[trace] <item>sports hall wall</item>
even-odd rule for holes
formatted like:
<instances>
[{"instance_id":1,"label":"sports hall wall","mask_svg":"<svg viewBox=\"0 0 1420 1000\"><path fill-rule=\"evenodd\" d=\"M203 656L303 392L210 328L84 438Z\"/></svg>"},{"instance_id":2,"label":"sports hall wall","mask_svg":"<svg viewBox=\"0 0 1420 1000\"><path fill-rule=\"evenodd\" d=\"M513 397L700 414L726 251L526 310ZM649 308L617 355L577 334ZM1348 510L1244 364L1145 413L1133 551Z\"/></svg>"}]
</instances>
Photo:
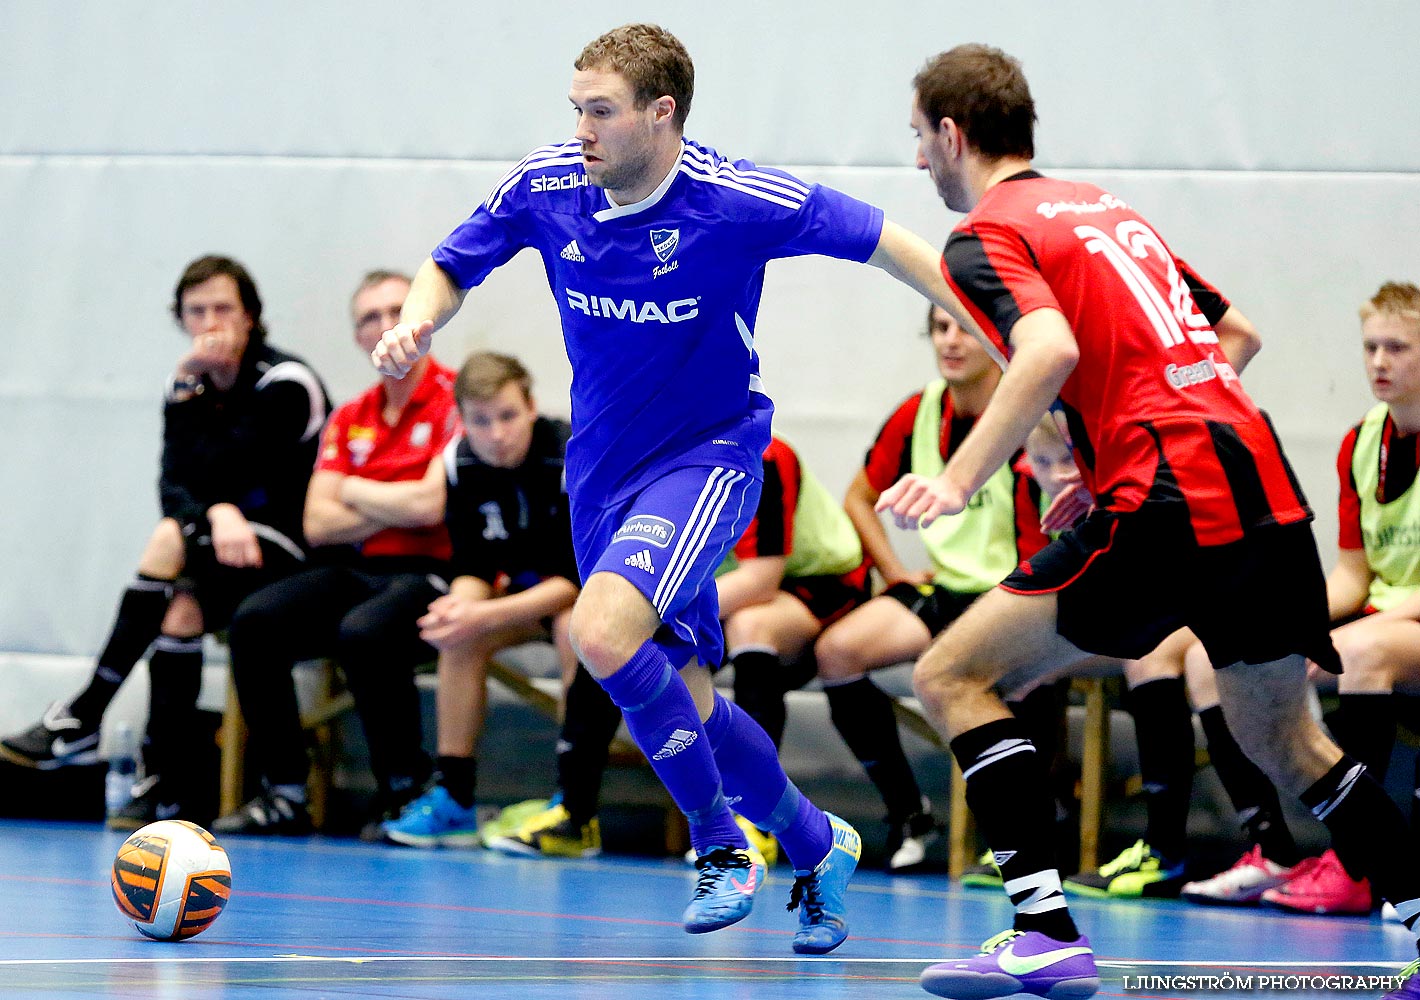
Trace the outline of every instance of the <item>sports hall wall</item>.
<instances>
[{"instance_id":1,"label":"sports hall wall","mask_svg":"<svg viewBox=\"0 0 1420 1000\"><path fill-rule=\"evenodd\" d=\"M731 154L777 165L883 205L890 216L939 245L954 221L913 166L909 79L928 55L962 41L989 41L1022 58L1039 104L1038 163L1045 171L1097 180L1142 210L1180 253L1227 292L1262 330L1268 344L1245 381L1273 415L1315 505L1324 559L1335 549L1334 451L1342 433L1368 406L1354 310L1384 278L1420 279L1420 137L1415 52L1420 6L1409 2L1134 3L764 2L592 4L189 2L0 1L0 513L0 650L92 653L158 512L155 490L162 385L184 343L166 313L173 283L187 260L210 251L244 260L260 284L273 342L308 358L343 401L373 378L351 341L346 300L360 274L376 265L411 269L528 148L571 135L573 120L565 96L573 57L599 31L629 20L657 20L681 36L697 61L698 85L687 134ZM779 405L778 425L835 493L844 488L888 410L935 373L921 331L924 305L875 270L814 258L771 265L757 331L767 382ZM473 294L435 349L451 365L476 346L506 349L529 361L545 410L564 413L569 374L539 262L525 253Z\"/></svg>"}]
</instances>

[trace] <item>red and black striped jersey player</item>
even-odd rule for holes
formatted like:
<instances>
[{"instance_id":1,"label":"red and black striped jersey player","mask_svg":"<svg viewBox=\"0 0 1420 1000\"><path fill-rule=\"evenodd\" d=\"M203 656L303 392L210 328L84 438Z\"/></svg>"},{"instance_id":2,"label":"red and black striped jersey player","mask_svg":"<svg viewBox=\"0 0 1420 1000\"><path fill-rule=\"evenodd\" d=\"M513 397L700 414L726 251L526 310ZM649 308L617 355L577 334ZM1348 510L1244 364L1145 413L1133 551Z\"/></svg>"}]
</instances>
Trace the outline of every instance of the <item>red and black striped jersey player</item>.
<instances>
[{"instance_id":1,"label":"red and black striped jersey player","mask_svg":"<svg viewBox=\"0 0 1420 1000\"><path fill-rule=\"evenodd\" d=\"M1048 838L1053 813L1042 761L995 691L999 682L1059 671L1088 653L1140 657L1178 627L1189 626L1209 651L1224 709L1245 752L1328 826L1338 854L1351 857L1413 929L1420 914L1420 867L1402 814L1364 767L1338 750L1305 708L1307 659L1337 673L1341 665L1329 637L1325 581L1309 523L1312 515L1270 424L1241 387L1238 374L1260 347L1258 333L1241 312L1176 256L1153 227L1124 200L1091 184L1044 177L1032 169L1035 105L1018 61L985 45L963 45L932 58L915 77L911 124L918 137L917 167L928 171L948 208L966 213L946 242L944 275L989 340L1010 362L987 410L938 477L906 476L878 500L906 528L958 513L990 474L1017 450L1057 396L1065 409L1085 482L1097 508L973 605L941 635L916 666L913 685L966 775L968 801L997 860L1015 909L1014 927L988 941L979 956L932 965L921 974L923 988L944 997L990 997L1018 992L1085 997L1099 988L1093 954L1066 907ZM1420 961L1388 998L1420 998Z\"/></svg>"}]
</instances>

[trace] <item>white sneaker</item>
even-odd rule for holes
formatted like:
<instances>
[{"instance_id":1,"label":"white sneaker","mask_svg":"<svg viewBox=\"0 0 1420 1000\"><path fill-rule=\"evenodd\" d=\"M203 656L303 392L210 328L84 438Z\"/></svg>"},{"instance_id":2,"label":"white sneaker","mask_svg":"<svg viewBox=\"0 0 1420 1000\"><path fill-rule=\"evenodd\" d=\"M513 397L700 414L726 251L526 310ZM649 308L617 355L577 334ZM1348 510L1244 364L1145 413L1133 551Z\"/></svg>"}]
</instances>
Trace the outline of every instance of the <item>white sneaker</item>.
<instances>
[{"instance_id":1,"label":"white sneaker","mask_svg":"<svg viewBox=\"0 0 1420 1000\"><path fill-rule=\"evenodd\" d=\"M894 872L911 868L921 864L926 858L927 847L939 838L940 830L931 812L930 804L924 795L922 802L922 811L911 816L890 832L888 846L891 853L887 865L887 871Z\"/></svg>"},{"instance_id":2,"label":"white sneaker","mask_svg":"<svg viewBox=\"0 0 1420 1000\"><path fill-rule=\"evenodd\" d=\"M1180 892L1181 898L1197 903L1231 905L1252 905L1258 903L1263 893L1286 882L1293 873L1293 869L1280 866L1262 856L1260 845L1256 845L1229 869L1209 879L1187 883Z\"/></svg>"}]
</instances>

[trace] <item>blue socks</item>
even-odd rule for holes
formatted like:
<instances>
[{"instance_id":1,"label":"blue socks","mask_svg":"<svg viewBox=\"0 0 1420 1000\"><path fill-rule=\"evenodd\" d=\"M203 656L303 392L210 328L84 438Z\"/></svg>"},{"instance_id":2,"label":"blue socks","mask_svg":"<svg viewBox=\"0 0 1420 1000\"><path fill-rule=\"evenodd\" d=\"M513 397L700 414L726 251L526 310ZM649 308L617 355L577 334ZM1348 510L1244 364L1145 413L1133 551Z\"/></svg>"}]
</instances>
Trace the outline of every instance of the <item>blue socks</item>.
<instances>
[{"instance_id":1,"label":"blue socks","mask_svg":"<svg viewBox=\"0 0 1420 1000\"><path fill-rule=\"evenodd\" d=\"M740 708L716 693L714 707L705 727L726 792L732 797L735 810L756 826L775 834L796 871L813 870L832 848L832 829L827 817L789 781L779 762L775 746L763 729Z\"/></svg>"},{"instance_id":2,"label":"blue socks","mask_svg":"<svg viewBox=\"0 0 1420 1000\"><path fill-rule=\"evenodd\" d=\"M698 855L715 846L742 848L748 846L725 801L711 740L707 737L692 696L671 667L663 651L651 641L644 643L624 666L599 682L620 709L631 735L689 822L692 844ZM762 730L759 737L767 742Z\"/></svg>"}]
</instances>

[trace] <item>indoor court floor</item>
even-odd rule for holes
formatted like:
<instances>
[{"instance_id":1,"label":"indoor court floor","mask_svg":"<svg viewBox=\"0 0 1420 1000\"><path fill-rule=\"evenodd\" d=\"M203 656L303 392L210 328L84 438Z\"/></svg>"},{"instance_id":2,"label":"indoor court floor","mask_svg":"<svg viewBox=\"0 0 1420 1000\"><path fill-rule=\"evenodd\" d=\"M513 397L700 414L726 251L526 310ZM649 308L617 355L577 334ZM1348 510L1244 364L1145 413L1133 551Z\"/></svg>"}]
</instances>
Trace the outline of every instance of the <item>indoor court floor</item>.
<instances>
[{"instance_id":1,"label":"indoor court floor","mask_svg":"<svg viewBox=\"0 0 1420 1000\"><path fill-rule=\"evenodd\" d=\"M794 918L784 910L791 879L786 868L775 869L751 916L736 927L696 938L682 933L677 919L692 890L692 871L675 861L622 858L572 862L512 859L481 851L425 851L344 841L226 838L234 874L232 902L210 931L184 943L145 940L121 918L110 897L108 866L124 837L93 825L5 821L0 826L0 996L9 1000L115 997L215 1000L219 998L556 998L560 1000L739 1000L926 997L916 983L922 966L949 956L967 955L1009 922L1009 904L1000 892L959 888L939 876L893 877L863 871L850 890L850 940L831 956L801 960L789 950ZM1378 997L1383 990L1327 989L1326 977L1385 976L1415 956L1409 932L1374 918L1309 918L1252 910L1218 910L1165 901L1137 903L1079 900L1073 912L1094 943L1103 980L1100 997ZM1226 975L1252 980L1251 989L1207 989L1195 978Z\"/></svg>"}]
</instances>

